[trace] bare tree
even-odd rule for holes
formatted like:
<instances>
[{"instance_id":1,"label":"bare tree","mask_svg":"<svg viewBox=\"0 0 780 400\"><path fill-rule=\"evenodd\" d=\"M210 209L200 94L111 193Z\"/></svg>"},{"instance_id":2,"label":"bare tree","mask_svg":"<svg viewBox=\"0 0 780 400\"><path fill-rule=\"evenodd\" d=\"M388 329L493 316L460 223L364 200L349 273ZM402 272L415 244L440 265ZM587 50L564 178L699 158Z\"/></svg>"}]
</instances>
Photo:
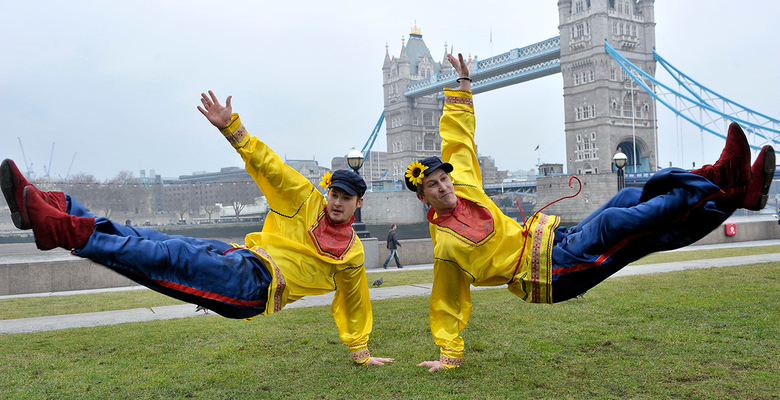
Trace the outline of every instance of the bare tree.
<instances>
[{"instance_id":1,"label":"bare tree","mask_svg":"<svg viewBox=\"0 0 780 400\"><path fill-rule=\"evenodd\" d=\"M246 181L242 181L240 182L232 182L226 183L222 186L224 193L224 197L228 200L228 204L234 209L236 221L240 221L240 213L242 212L246 205L254 203L256 198L262 194L254 182Z\"/></svg>"},{"instance_id":2,"label":"bare tree","mask_svg":"<svg viewBox=\"0 0 780 400\"><path fill-rule=\"evenodd\" d=\"M213 222L212 221L212 214L221 210L221 206L220 206L215 203L206 203L202 206L202 210L207 214L209 219L209 223Z\"/></svg>"},{"instance_id":3,"label":"bare tree","mask_svg":"<svg viewBox=\"0 0 780 400\"><path fill-rule=\"evenodd\" d=\"M175 190L169 190L175 187L171 187L164 195L163 201L164 203L164 209L167 211L174 211L179 217L179 221L184 220L184 215L190 210L191 196L190 185L176 185Z\"/></svg>"},{"instance_id":4,"label":"bare tree","mask_svg":"<svg viewBox=\"0 0 780 400\"><path fill-rule=\"evenodd\" d=\"M59 184L59 190L60 190L74 197L87 208L91 210L96 209L99 202L98 198L102 195L101 193L103 185L91 174L80 173L70 176L70 178L64 181Z\"/></svg>"}]
</instances>

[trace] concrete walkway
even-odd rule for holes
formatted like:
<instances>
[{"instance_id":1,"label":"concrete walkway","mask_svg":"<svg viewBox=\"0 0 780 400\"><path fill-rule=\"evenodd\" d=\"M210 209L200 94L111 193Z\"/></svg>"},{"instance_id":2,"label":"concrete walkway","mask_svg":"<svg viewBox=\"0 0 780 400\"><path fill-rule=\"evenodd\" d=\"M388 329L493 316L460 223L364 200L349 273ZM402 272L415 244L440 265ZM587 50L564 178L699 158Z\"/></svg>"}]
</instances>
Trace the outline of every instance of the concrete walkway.
<instances>
[{"instance_id":1,"label":"concrete walkway","mask_svg":"<svg viewBox=\"0 0 780 400\"><path fill-rule=\"evenodd\" d=\"M0 320L0 334L25 333L126 323L203 316L208 314L195 311L196 306L191 304L182 305L76 314L8 320ZM624 268L613 276L621 276L659 273L701 268L724 267L758 263L777 262L780 258L780 253L753 255L723 258L630 266ZM370 293L372 301L414 296L429 296L432 284L411 285L371 288ZM285 309L331 305L333 293L323 295L306 297L294 303L287 305ZM139 286L125 288L27 295L0 296L0 300L11 298L81 294L110 291L146 289ZM386 282L391 281L393 272L408 270L432 269L432 264L426 264L406 267L402 269L390 268L386 270L372 270L368 272L380 272L388 274L383 277ZM778 245L780 241L763 241L739 246L755 246ZM502 288L506 285L497 287L472 287L472 290L480 290ZM703 249L711 246L701 246L685 250ZM732 246L716 245L711 247L723 248ZM209 316L216 315L210 312Z\"/></svg>"}]
</instances>

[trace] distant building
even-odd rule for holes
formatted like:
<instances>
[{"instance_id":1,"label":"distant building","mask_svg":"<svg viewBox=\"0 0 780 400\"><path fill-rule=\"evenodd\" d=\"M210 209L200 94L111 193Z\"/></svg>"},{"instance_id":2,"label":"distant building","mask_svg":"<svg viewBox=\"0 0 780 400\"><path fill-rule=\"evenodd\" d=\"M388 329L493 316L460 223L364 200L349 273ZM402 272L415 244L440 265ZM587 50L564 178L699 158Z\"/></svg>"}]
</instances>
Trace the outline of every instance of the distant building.
<instances>
[{"instance_id":1,"label":"distant building","mask_svg":"<svg viewBox=\"0 0 780 400\"><path fill-rule=\"evenodd\" d=\"M330 169L320 166L316 160L303 160L285 159L286 164L309 180L315 187L322 188L318 186L321 181L322 176Z\"/></svg>"},{"instance_id":2,"label":"distant building","mask_svg":"<svg viewBox=\"0 0 780 400\"><path fill-rule=\"evenodd\" d=\"M530 170L519 170L509 173L506 179L510 181L531 181L536 180L537 172L534 168Z\"/></svg>"},{"instance_id":3,"label":"distant building","mask_svg":"<svg viewBox=\"0 0 780 400\"><path fill-rule=\"evenodd\" d=\"M563 175L563 164L549 163L539 165L539 176L548 176Z\"/></svg>"},{"instance_id":4,"label":"distant building","mask_svg":"<svg viewBox=\"0 0 780 400\"><path fill-rule=\"evenodd\" d=\"M387 161L388 152L375 151L371 151L369 155L364 159L364 163L359 172L366 182L367 186L369 186L369 190L373 190L372 184L383 181L392 181L392 177L389 171ZM331 160L331 168L333 172L340 169L351 169L348 164L347 156L335 157ZM381 183L375 186L382 186Z\"/></svg>"},{"instance_id":5,"label":"distant building","mask_svg":"<svg viewBox=\"0 0 780 400\"><path fill-rule=\"evenodd\" d=\"M493 158L488 156L478 156L479 163L482 177L483 185L496 184L501 184L508 175L508 171L499 171L497 167L495 167L495 162Z\"/></svg>"}]
</instances>

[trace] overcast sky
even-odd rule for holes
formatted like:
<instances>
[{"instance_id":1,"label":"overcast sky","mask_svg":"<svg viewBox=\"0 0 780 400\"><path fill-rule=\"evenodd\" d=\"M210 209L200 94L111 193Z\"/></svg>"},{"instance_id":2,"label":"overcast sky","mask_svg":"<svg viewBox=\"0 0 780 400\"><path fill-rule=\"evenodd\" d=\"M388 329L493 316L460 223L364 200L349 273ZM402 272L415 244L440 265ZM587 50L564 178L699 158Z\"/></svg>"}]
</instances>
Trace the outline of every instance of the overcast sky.
<instances>
[{"instance_id":1,"label":"overcast sky","mask_svg":"<svg viewBox=\"0 0 780 400\"><path fill-rule=\"evenodd\" d=\"M249 130L289 159L314 159L328 168L332 157L345 155L351 147L363 147L383 108L381 69L387 45L391 56L399 56L402 37L406 39L415 21L435 59L442 60L445 42L482 59L559 35L557 0L427 2L399 0L391 2L343 1L80 1L0 1L0 94L0 157L14 159L24 171L18 136L37 176L42 176L55 141L51 176L65 176L76 152L71 173L84 172L105 180L126 169L137 176L143 168L168 177L243 165L233 149L196 109L200 93L212 88L221 99L233 94L233 105ZM662 56L695 79L723 95L776 118L780 116L780 76L777 71L780 4L772 1L683 0L660 0L655 2L657 49ZM540 154L542 162L564 163L562 76L555 75L477 96L477 141L480 153L493 156L499 169L533 169ZM684 134L686 155L681 161L676 148L677 138L671 113L659 113L660 165L714 162L723 143L708 137L703 151L697 129ZM385 127L373 150L386 150Z\"/></svg>"}]
</instances>

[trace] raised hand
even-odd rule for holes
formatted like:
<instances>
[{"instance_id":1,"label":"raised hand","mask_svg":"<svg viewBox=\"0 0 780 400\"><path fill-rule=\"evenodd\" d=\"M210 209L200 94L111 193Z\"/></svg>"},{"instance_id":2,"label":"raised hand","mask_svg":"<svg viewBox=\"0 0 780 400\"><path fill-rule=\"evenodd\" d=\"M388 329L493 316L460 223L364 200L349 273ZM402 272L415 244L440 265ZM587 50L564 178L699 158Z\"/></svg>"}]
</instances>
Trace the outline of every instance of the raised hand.
<instances>
[{"instance_id":1,"label":"raised hand","mask_svg":"<svg viewBox=\"0 0 780 400\"><path fill-rule=\"evenodd\" d=\"M461 53L458 54L457 60L452 54L447 54L448 60L453 67L459 75L460 85L460 89L470 90L471 85L471 81L469 77L469 71Z\"/></svg>"},{"instance_id":2,"label":"raised hand","mask_svg":"<svg viewBox=\"0 0 780 400\"><path fill-rule=\"evenodd\" d=\"M213 92L209 89L208 96L204 93L201 94L201 101L204 107L198 106L197 108L215 127L220 128L226 127L231 120L232 114L232 107L231 102L232 96L228 96L226 100L226 105L222 106Z\"/></svg>"}]
</instances>

